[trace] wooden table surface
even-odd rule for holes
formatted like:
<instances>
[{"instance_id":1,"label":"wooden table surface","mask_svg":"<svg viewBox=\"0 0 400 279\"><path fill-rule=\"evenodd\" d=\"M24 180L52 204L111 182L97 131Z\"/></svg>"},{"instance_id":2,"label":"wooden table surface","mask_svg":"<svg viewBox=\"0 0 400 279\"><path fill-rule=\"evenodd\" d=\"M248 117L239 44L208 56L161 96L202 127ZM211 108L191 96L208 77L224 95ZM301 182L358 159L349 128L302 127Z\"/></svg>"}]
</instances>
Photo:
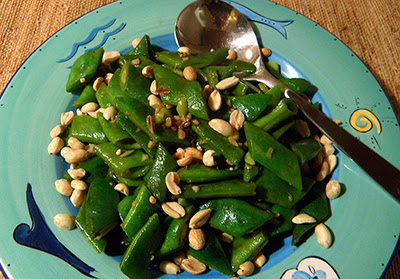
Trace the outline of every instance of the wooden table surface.
<instances>
[{"instance_id":1,"label":"wooden table surface","mask_svg":"<svg viewBox=\"0 0 400 279\"><path fill-rule=\"evenodd\" d=\"M364 63L374 75L383 88L393 107L398 119L400 115L400 6L393 0L280 0L273 1L306 16L328 30L348 46ZM2 92L9 81L20 66L29 56L38 47L48 38L64 26L80 16L100 6L113 2L112 0L92 0L88 1L72 0L0 0L0 92ZM400 279L400 252L397 251L384 279ZM0 279L3 278L0 272Z\"/></svg>"}]
</instances>

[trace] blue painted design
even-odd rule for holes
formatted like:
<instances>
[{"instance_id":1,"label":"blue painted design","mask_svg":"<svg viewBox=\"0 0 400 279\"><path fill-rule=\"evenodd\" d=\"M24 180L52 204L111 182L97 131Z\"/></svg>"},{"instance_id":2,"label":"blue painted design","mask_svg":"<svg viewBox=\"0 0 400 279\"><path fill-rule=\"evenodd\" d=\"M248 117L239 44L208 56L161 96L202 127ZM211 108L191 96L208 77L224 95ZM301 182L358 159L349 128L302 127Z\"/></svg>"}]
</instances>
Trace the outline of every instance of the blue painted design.
<instances>
[{"instance_id":1,"label":"blue painted design","mask_svg":"<svg viewBox=\"0 0 400 279\"><path fill-rule=\"evenodd\" d=\"M60 63L65 62L71 59L76 53L79 47L87 44L93 40L97 36L98 32L108 28L114 24L116 20L117 19L112 19L111 21L104 25L96 28L92 30L86 39L80 42L76 43L72 46L72 50L71 52L66 58L58 60L57 63Z\"/></svg>"},{"instance_id":2,"label":"blue painted design","mask_svg":"<svg viewBox=\"0 0 400 279\"><path fill-rule=\"evenodd\" d=\"M25 246L43 251L53 255L63 260L75 268L80 272L85 275L92 278L97 278L89 274L96 270L82 261L72 253L61 243L58 240L48 227L42 215L40 210L35 201L32 191L32 186L28 182L26 194L27 203L32 222L32 227L24 223L20 224L15 228L13 236L15 241L20 244Z\"/></svg>"},{"instance_id":3,"label":"blue painted design","mask_svg":"<svg viewBox=\"0 0 400 279\"><path fill-rule=\"evenodd\" d=\"M309 275L309 274L303 271L297 271L292 275L292 279L326 279L326 275L324 271L319 270L314 273L312 274L314 275Z\"/></svg>"},{"instance_id":4,"label":"blue painted design","mask_svg":"<svg viewBox=\"0 0 400 279\"><path fill-rule=\"evenodd\" d=\"M96 46L85 50L85 53L96 49L104 45L110 36L114 35L123 30L126 25L126 23L122 23L119 27L112 31L105 34L101 42Z\"/></svg>"},{"instance_id":5,"label":"blue painted design","mask_svg":"<svg viewBox=\"0 0 400 279\"><path fill-rule=\"evenodd\" d=\"M285 28L287 26L294 22L292 21L294 20L281 21L277 21L263 16L240 4L232 1L224 1L226 2L234 7L242 13L248 20L259 23L264 24L274 29L280 33L280 34L286 38L287 38L287 32Z\"/></svg>"}]
</instances>

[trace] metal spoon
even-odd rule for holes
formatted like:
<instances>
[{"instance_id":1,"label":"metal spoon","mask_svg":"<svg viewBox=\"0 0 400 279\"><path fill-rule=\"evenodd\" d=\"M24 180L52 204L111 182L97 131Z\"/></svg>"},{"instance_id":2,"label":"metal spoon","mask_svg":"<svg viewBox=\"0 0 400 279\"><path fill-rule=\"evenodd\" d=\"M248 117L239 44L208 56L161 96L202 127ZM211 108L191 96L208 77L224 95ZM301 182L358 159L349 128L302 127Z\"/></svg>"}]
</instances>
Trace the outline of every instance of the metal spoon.
<instances>
[{"instance_id":1,"label":"metal spoon","mask_svg":"<svg viewBox=\"0 0 400 279\"><path fill-rule=\"evenodd\" d=\"M237 9L225 2L214 0L200 0L192 3L183 9L176 21L175 28L175 38L179 46L186 46L194 53L206 52L212 49L218 49L225 48L235 50L238 55L238 60L253 63L257 69L254 74L241 78L248 80L253 80L264 83L270 88L281 83L264 68L256 35L248 21ZM286 87L282 85L286 96L292 99L311 122L323 133L344 153L349 157L400 203L400 171L387 161L334 122L304 99Z\"/></svg>"}]
</instances>

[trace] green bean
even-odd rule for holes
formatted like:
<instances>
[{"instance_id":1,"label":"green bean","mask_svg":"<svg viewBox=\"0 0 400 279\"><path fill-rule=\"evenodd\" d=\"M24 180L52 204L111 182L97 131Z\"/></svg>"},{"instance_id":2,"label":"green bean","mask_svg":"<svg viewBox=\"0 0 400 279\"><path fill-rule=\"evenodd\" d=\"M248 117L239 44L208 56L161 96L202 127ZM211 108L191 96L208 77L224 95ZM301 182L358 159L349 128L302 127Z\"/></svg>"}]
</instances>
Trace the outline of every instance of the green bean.
<instances>
[{"instance_id":1,"label":"green bean","mask_svg":"<svg viewBox=\"0 0 400 279\"><path fill-rule=\"evenodd\" d=\"M200 164L195 165L190 165L184 168L179 169L177 172L179 176L181 181L192 183L203 183L222 180L230 179L238 177L242 174L240 170L222 170L214 168L210 168Z\"/></svg>"}]
</instances>

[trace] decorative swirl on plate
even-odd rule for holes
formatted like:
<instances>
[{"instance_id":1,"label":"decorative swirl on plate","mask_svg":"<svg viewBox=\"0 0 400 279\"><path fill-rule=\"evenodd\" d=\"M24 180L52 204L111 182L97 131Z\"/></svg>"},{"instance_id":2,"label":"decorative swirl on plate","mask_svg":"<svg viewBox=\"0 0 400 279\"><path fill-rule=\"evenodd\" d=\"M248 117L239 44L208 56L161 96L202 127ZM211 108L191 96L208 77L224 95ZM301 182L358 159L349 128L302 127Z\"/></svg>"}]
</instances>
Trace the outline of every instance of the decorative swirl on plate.
<instances>
[{"instance_id":1,"label":"decorative swirl on plate","mask_svg":"<svg viewBox=\"0 0 400 279\"><path fill-rule=\"evenodd\" d=\"M86 50L85 52L90 52L88 51L94 50L104 45L110 36L114 35L121 31L126 25L126 23L122 23L121 25L114 30L105 34L101 42L96 46Z\"/></svg>"},{"instance_id":2,"label":"decorative swirl on plate","mask_svg":"<svg viewBox=\"0 0 400 279\"><path fill-rule=\"evenodd\" d=\"M40 210L35 201L32 191L32 186L28 183L26 192L26 196L28 208L31 217L32 223L31 227L27 224L24 223L20 224L15 228L13 236L15 241L20 244L25 246L43 251L53 255L63 260L88 277L97 278L89 274L96 270L82 261L72 253L60 242L58 240L47 225L42 215Z\"/></svg>"},{"instance_id":3,"label":"decorative swirl on plate","mask_svg":"<svg viewBox=\"0 0 400 279\"><path fill-rule=\"evenodd\" d=\"M285 28L287 26L294 22L293 21L293 20L282 21L278 21L271 19L268 18L261 15L242 5L232 1L224 1L226 2L234 7L242 13L248 20L259 23L264 24L274 29L280 33L280 34L286 38L287 38L287 32Z\"/></svg>"},{"instance_id":4,"label":"decorative swirl on plate","mask_svg":"<svg viewBox=\"0 0 400 279\"><path fill-rule=\"evenodd\" d=\"M366 109L359 109L355 111L354 111L350 117L350 125L356 130L363 133L370 131L374 125L379 135L381 133L382 129L379 119L370 111Z\"/></svg>"}]
</instances>

